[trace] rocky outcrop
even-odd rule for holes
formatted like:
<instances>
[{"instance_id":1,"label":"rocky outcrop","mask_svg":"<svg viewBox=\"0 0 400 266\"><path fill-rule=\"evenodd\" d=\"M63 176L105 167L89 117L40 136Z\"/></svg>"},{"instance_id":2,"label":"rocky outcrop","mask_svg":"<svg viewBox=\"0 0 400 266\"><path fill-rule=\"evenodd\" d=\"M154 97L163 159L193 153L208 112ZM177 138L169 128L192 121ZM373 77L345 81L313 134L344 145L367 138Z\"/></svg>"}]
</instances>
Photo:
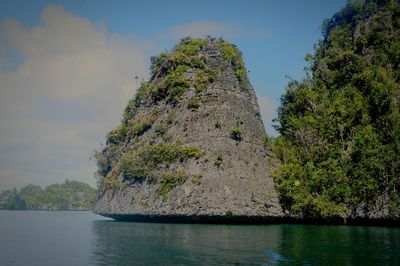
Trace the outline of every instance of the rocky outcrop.
<instances>
[{"instance_id":1,"label":"rocky outcrop","mask_svg":"<svg viewBox=\"0 0 400 266\"><path fill-rule=\"evenodd\" d=\"M240 52L236 47L221 39L197 39L185 38L169 53L152 58L151 77L149 81L143 82L136 95L127 106L121 126L107 134L107 144L102 151L96 154L99 166L100 186L94 211L99 214L120 219L131 217L151 218L212 219L272 219L282 216L282 212L271 175L274 165L254 90L249 82Z\"/></svg>"}]
</instances>

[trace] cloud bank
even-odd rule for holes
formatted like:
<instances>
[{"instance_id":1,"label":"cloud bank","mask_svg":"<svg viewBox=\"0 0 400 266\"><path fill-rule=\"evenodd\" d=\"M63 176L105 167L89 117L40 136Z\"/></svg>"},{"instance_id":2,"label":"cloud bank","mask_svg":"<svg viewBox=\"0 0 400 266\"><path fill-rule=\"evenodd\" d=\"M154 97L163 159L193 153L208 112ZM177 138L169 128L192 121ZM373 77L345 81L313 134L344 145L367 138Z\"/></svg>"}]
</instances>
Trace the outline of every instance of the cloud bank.
<instances>
[{"instance_id":1,"label":"cloud bank","mask_svg":"<svg viewBox=\"0 0 400 266\"><path fill-rule=\"evenodd\" d=\"M135 76L143 77L147 76L147 59L145 54L151 47L150 43L134 36L123 36L110 33L86 19L71 14L57 6L49 6L41 14L42 24L31 28L26 28L17 21L5 21L0 24L0 68L0 94L0 189L29 183L46 184L54 182L61 182L66 178L78 179L94 184L95 163L88 159L104 138L104 133L117 125L125 104L134 93L137 86ZM17 54L23 59L16 69L8 70L10 60L16 60L7 56Z\"/></svg>"}]
</instances>

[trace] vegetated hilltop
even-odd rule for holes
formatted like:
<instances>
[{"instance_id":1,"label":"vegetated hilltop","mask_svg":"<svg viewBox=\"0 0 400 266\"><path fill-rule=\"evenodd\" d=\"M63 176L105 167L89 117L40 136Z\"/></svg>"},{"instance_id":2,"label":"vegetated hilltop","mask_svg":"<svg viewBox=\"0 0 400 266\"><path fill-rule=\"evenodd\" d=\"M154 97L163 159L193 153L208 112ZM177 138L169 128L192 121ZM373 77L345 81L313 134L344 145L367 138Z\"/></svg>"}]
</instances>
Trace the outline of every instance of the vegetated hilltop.
<instances>
[{"instance_id":1,"label":"vegetated hilltop","mask_svg":"<svg viewBox=\"0 0 400 266\"><path fill-rule=\"evenodd\" d=\"M359 218L398 219L400 215L400 88L400 5L398 1L352 1L343 9L323 24L324 39L317 44L314 55L308 55L310 78L300 81L291 81L281 100L279 111L277 128L281 135L274 143L274 149L283 164L275 175L282 205L286 212L299 217L308 218L327 218L338 217Z\"/></svg>"},{"instance_id":2,"label":"vegetated hilltop","mask_svg":"<svg viewBox=\"0 0 400 266\"><path fill-rule=\"evenodd\" d=\"M161 219L168 217L186 219L202 217L220 219L229 219L233 217L276 217L282 215L271 174L272 164L268 137L265 132L254 90L249 83L241 54L237 48L226 41L209 37L204 39L185 38L170 52L151 58L151 79L142 83L134 98L130 100L125 110L121 125L107 134L107 145L95 155L98 161L99 189L95 212L116 218L154 217Z\"/></svg>"},{"instance_id":3,"label":"vegetated hilltop","mask_svg":"<svg viewBox=\"0 0 400 266\"><path fill-rule=\"evenodd\" d=\"M67 180L62 184L55 184L48 186L44 189L42 187L35 185L28 185L18 190L15 188L11 190L7 190L0 193L0 209L17 210L26 210L30 209L35 210L92 210L97 190L85 183L77 181L71 181Z\"/></svg>"}]
</instances>

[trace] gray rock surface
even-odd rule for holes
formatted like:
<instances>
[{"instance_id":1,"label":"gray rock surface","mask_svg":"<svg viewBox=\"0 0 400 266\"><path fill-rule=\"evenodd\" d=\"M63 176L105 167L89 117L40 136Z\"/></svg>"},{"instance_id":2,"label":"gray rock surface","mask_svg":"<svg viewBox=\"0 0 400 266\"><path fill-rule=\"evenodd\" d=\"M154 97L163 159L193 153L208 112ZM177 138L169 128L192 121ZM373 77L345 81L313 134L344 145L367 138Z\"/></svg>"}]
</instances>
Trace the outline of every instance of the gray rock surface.
<instances>
[{"instance_id":1,"label":"gray rock surface","mask_svg":"<svg viewBox=\"0 0 400 266\"><path fill-rule=\"evenodd\" d=\"M208 44L195 55L205 59L206 63L211 69L218 70L219 74L203 93L196 95L196 89L192 84L174 105L165 98L155 103L145 98L135 112L134 120L139 121L154 114L156 119L148 130L139 136L128 136L123 145L113 149L108 144L101 153L106 156L112 170L118 168L122 154L128 151L138 151L141 147L165 142L200 148L204 153L199 159L191 158L185 161L159 165L154 171L157 173L155 179L139 181L126 180L120 171L114 171L117 184L111 187L104 185L100 186L94 212L107 216L118 215L183 216L188 217L192 216L267 217L278 217L283 216L271 174L275 165L270 150L263 142L267 136L262 122L255 92L245 75L245 81L241 85L231 64L225 60L221 52L216 46L217 39L206 38ZM157 192L160 185L158 177L169 172L185 173L188 178L170 191L165 198ZM195 96L202 100L198 109L188 109L189 100ZM239 127L243 138L239 141L232 138L230 129ZM162 137L157 135L156 129L158 125L166 126L166 132ZM190 69L184 73L186 78L193 79L193 71ZM156 76L149 81L153 85L164 77ZM217 156L222 157L222 164L215 163Z\"/></svg>"}]
</instances>

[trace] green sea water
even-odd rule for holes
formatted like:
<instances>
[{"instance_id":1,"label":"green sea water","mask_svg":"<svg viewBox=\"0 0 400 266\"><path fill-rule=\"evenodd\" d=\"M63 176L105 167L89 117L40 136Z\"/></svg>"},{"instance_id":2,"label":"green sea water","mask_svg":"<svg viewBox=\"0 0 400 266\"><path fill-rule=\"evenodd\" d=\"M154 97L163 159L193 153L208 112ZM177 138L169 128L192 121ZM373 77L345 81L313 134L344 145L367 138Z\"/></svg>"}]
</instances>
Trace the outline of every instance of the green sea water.
<instances>
[{"instance_id":1,"label":"green sea water","mask_svg":"<svg viewBox=\"0 0 400 266\"><path fill-rule=\"evenodd\" d=\"M116 222L88 212L52 211L0 211L0 265L400 265L400 228L352 226L273 225L207 225Z\"/></svg>"}]
</instances>

